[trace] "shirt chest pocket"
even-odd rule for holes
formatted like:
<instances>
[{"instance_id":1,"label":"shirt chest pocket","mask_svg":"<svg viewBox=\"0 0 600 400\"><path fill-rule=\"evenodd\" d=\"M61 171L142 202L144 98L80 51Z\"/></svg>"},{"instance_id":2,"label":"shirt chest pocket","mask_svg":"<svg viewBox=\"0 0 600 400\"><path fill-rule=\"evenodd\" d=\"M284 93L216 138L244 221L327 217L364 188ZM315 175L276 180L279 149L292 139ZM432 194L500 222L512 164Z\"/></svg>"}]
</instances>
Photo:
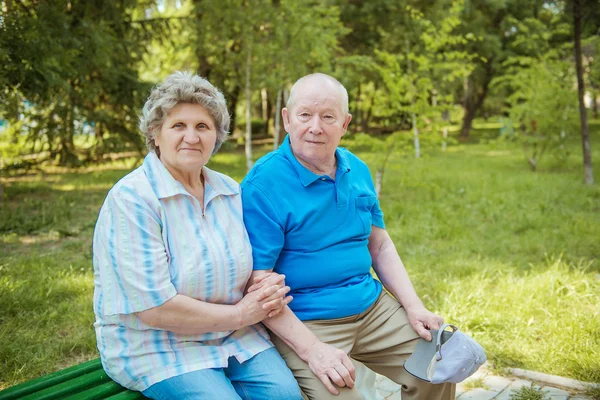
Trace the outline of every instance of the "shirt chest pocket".
<instances>
[{"instance_id":1,"label":"shirt chest pocket","mask_svg":"<svg viewBox=\"0 0 600 400\"><path fill-rule=\"evenodd\" d=\"M371 230L372 220L372 210L377 200L377 196L365 196L361 197L357 197L355 200L356 212L362 223L363 227L363 232L366 234L370 234Z\"/></svg>"}]
</instances>

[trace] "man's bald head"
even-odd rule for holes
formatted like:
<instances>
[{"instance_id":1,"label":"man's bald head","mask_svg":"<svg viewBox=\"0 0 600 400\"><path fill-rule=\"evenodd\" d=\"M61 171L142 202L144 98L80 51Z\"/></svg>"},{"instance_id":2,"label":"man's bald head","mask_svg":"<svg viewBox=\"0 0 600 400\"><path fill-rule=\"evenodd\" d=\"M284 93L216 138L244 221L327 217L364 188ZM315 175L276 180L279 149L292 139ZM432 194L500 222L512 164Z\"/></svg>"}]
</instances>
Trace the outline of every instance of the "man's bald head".
<instances>
[{"instance_id":1,"label":"man's bald head","mask_svg":"<svg viewBox=\"0 0 600 400\"><path fill-rule=\"evenodd\" d=\"M326 91L331 90L339 92L339 98L343 113L348 114L348 93L344 86L339 81L333 77L323 73L313 73L305 76L297 80L292 87L286 104L286 108L291 111L296 101L296 97L301 87L310 86L314 85L319 87Z\"/></svg>"}]
</instances>

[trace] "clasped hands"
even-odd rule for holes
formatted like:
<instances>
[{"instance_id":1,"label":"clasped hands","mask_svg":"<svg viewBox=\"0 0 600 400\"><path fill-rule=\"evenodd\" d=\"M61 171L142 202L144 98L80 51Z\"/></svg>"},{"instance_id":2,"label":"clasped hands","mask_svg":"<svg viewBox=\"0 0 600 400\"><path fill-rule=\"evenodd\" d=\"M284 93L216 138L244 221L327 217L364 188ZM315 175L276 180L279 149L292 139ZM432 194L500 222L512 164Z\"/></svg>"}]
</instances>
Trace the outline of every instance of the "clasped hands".
<instances>
[{"instance_id":1,"label":"clasped hands","mask_svg":"<svg viewBox=\"0 0 600 400\"><path fill-rule=\"evenodd\" d=\"M253 284L247 289L247 293L236 305L244 326L251 325L260 322L266 318L270 318L275 316L280 313L289 302L293 299L292 296L286 296L291 287L285 285L285 275L283 275L272 272L255 278Z\"/></svg>"}]
</instances>

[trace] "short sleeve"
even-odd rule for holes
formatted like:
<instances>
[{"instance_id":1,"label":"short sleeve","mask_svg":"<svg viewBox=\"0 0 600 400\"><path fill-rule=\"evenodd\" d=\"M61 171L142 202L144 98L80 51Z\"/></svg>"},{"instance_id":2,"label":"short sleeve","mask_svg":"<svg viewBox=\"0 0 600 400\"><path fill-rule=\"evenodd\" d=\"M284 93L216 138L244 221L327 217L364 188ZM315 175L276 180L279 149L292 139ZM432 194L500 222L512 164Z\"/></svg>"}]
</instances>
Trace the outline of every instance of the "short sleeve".
<instances>
[{"instance_id":1,"label":"short sleeve","mask_svg":"<svg viewBox=\"0 0 600 400\"><path fill-rule=\"evenodd\" d=\"M176 290L170 279L167 254L162 236L160 220L147 204L133 194L123 192L110 192L100 213L94 234L93 251L96 290L101 290L100 312L105 315L126 314L135 313L159 306L176 295Z\"/></svg>"},{"instance_id":2,"label":"short sleeve","mask_svg":"<svg viewBox=\"0 0 600 400\"><path fill-rule=\"evenodd\" d=\"M379 228L384 229L385 229L384 218L383 212L382 211L380 207L380 203L378 199L377 199L374 204L371 210L372 222L373 225Z\"/></svg>"},{"instance_id":3,"label":"short sleeve","mask_svg":"<svg viewBox=\"0 0 600 400\"><path fill-rule=\"evenodd\" d=\"M244 220L245 226L252 246L253 260L253 270L270 270L274 268L285 241L283 224L274 205L262 190L253 184L252 182L244 181L241 188L242 194L242 201Z\"/></svg>"}]
</instances>

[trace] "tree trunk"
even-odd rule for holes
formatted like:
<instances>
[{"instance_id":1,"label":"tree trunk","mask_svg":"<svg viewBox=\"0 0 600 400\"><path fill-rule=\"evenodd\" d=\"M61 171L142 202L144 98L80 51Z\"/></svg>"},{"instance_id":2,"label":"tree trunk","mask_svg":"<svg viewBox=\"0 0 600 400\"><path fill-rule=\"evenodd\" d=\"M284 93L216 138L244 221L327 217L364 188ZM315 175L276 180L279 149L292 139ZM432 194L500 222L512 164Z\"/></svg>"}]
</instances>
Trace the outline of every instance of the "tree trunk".
<instances>
[{"instance_id":1,"label":"tree trunk","mask_svg":"<svg viewBox=\"0 0 600 400\"><path fill-rule=\"evenodd\" d=\"M493 77L492 61L491 59L487 61L484 69L485 73L480 93L478 95L475 89L474 77L473 74L465 80L465 94L463 100L463 106L465 110L460 136L463 140L469 137L473 121L478 111L482 106L487 96L489 85Z\"/></svg>"},{"instance_id":2,"label":"tree trunk","mask_svg":"<svg viewBox=\"0 0 600 400\"><path fill-rule=\"evenodd\" d=\"M575 57L579 104L582 143L583 153L584 175L584 182L589 185L593 184L593 175L591 153L591 148L588 123L587 118L587 112L584 101L585 87L584 85L582 59L581 40L582 0L574 0L573 4L574 26Z\"/></svg>"},{"instance_id":3,"label":"tree trunk","mask_svg":"<svg viewBox=\"0 0 600 400\"><path fill-rule=\"evenodd\" d=\"M361 111L361 100L362 100L361 96L361 92L362 86L360 82L358 84L356 97L355 104L354 117L357 122L354 127L352 131L357 132L360 126L362 129L363 123L363 114Z\"/></svg>"},{"instance_id":4,"label":"tree trunk","mask_svg":"<svg viewBox=\"0 0 600 400\"><path fill-rule=\"evenodd\" d=\"M265 130L264 134L268 135L269 131L270 114L269 111L268 93L266 88L262 88L264 89L261 89L261 96L262 118L265 125Z\"/></svg>"},{"instance_id":5,"label":"tree trunk","mask_svg":"<svg viewBox=\"0 0 600 400\"><path fill-rule=\"evenodd\" d=\"M246 80L245 84L246 106L246 126L245 145L246 163L247 171L250 171L253 165L252 154L252 142L251 144L252 136L251 113L251 86L250 82L251 74L251 59L252 43L250 42L247 54L246 67Z\"/></svg>"},{"instance_id":6,"label":"tree trunk","mask_svg":"<svg viewBox=\"0 0 600 400\"><path fill-rule=\"evenodd\" d=\"M278 92L276 101L275 114L274 138L273 146L273 150L275 150L279 147L280 139L280 132L281 110L281 105L282 101L283 89L279 89Z\"/></svg>"},{"instance_id":7,"label":"tree trunk","mask_svg":"<svg viewBox=\"0 0 600 400\"><path fill-rule=\"evenodd\" d=\"M412 116L412 121L414 137L415 157L418 158L420 157L420 147L419 136L419 132L417 126L416 115L413 111Z\"/></svg>"}]
</instances>

